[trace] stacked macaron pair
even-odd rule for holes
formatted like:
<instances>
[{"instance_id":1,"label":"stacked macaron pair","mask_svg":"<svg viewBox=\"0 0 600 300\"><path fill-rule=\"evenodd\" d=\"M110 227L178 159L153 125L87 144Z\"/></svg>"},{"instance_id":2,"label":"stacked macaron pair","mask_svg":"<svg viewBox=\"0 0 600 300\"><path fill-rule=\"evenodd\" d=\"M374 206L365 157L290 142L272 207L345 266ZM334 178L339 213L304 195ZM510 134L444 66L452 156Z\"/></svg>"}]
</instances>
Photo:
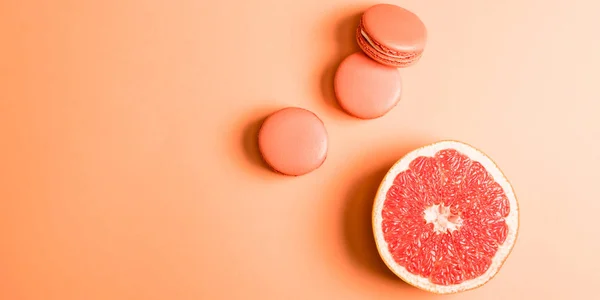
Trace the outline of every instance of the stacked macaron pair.
<instances>
[{"instance_id":1,"label":"stacked macaron pair","mask_svg":"<svg viewBox=\"0 0 600 300\"><path fill-rule=\"evenodd\" d=\"M398 104L403 89L398 68L405 68L413 65L420 59L425 47L427 36L427 31L424 24L418 16L410 11L398 6L390 4L378 4L369 8L363 13L356 31L356 41L362 51L350 55L342 61L336 72L334 83L335 93L339 104L349 114L362 119L374 119L384 115Z\"/></svg>"},{"instance_id":2,"label":"stacked macaron pair","mask_svg":"<svg viewBox=\"0 0 600 300\"><path fill-rule=\"evenodd\" d=\"M339 104L349 114L361 119L373 119L383 116L393 108L400 100L402 85L398 68L411 66L419 60L424 49L426 38L426 27L415 14L403 8L389 4L378 4L367 9L363 14L356 32L356 39L362 51L347 56L337 69L334 80L334 90ZM281 174L297 176L311 172L321 166L327 157L328 145L328 135L324 124L318 116L309 110L297 107L288 107L270 114L263 123L259 131L258 138L259 149L264 160L270 167Z\"/></svg>"}]
</instances>

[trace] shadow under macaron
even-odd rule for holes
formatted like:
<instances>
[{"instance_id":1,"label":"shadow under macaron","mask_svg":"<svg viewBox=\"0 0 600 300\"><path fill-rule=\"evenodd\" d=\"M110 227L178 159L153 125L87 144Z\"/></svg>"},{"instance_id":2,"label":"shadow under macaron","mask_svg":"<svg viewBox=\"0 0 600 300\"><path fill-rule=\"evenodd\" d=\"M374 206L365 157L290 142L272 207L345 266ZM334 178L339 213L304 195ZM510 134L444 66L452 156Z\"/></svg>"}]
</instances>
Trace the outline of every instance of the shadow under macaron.
<instances>
[{"instance_id":1,"label":"shadow under macaron","mask_svg":"<svg viewBox=\"0 0 600 300\"><path fill-rule=\"evenodd\" d=\"M325 66L321 72L320 89L324 100L329 108L333 108L338 112L348 115L341 107L337 101L334 89L334 78L338 67L343 60L349 55L356 52L361 51L356 41L355 33L363 12L368 6L351 9L349 13L338 19L333 22L335 46L335 54Z\"/></svg>"}]
</instances>

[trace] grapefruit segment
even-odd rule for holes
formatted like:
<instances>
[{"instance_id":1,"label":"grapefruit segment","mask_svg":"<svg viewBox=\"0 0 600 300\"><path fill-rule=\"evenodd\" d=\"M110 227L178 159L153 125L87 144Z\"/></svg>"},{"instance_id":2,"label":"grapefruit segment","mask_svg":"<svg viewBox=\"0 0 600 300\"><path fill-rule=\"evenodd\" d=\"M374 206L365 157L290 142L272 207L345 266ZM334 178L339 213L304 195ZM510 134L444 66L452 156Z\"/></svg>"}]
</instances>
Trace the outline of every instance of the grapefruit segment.
<instances>
[{"instance_id":1,"label":"grapefruit segment","mask_svg":"<svg viewBox=\"0 0 600 300\"><path fill-rule=\"evenodd\" d=\"M378 189L373 208L373 229L379 254L390 269L399 277L410 284L427 291L443 294L469 290L487 283L499 270L512 249L516 240L519 225L517 201L511 185L491 159L480 151L469 145L455 141L443 141L414 150L403 157L389 170Z\"/></svg>"},{"instance_id":2,"label":"grapefruit segment","mask_svg":"<svg viewBox=\"0 0 600 300\"><path fill-rule=\"evenodd\" d=\"M441 171L439 167L437 158L433 157L418 157L410 163L409 169L413 170L414 176L417 176L416 182L419 182L420 191L419 195L427 199L427 204L433 203L435 201L441 201L440 187L442 183Z\"/></svg>"}]
</instances>

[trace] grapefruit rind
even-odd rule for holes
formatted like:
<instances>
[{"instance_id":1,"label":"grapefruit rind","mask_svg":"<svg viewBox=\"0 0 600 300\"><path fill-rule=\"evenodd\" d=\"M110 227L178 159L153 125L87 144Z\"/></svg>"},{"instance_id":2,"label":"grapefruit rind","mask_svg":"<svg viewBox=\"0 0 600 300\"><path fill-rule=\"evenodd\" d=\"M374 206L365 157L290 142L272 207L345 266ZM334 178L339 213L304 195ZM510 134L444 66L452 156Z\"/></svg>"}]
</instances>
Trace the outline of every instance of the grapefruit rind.
<instances>
[{"instance_id":1,"label":"grapefruit rind","mask_svg":"<svg viewBox=\"0 0 600 300\"><path fill-rule=\"evenodd\" d=\"M497 274L512 250L517 239L519 224L519 209L517 200L512 186L497 165L485 154L474 147L462 142L454 141L440 141L411 151L399 160L392 166L383 179L377 191L374 202L372 220L373 230L378 251L384 262L393 273L409 284L421 289L438 294L450 294L474 289L486 283ZM388 244L384 239L382 227L382 212L388 189L392 187L394 180L399 173L408 169L411 162L418 157L423 156L432 157L439 151L445 149L453 149L467 156L472 160L481 163L494 179L503 189L510 203L510 211L505 220L508 227L507 237L503 244L499 246L490 266L485 273L476 278L452 285L441 285L433 283L427 278L411 273L407 269L396 262L389 250Z\"/></svg>"}]
</instances>

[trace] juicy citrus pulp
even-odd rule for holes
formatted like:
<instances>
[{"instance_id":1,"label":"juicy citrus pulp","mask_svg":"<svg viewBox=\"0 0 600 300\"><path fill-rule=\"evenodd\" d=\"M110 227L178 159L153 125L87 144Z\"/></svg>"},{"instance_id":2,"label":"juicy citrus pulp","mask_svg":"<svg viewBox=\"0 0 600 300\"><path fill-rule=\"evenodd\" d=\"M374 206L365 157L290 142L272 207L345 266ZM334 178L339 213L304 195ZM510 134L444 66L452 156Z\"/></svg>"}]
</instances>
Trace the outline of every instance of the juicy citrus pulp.
<instances>
[{"instance_id":1,"label":"juicy citrus pulp","mask_svg":"<svg viewBox=\"0 0 600 300\"><path fill-rule=\"evenodd\" d=\"M442 141L412 151L397 162L390 170L382 181L375 200L373 212L373 228L378 249L383 260L393 272L409 284L436 293L451 293L472 289L489 281L498 271L514 245L518 229L518 205L511 186L497 166L482 152L464 143L453 141Z\"/></svg>"}]
</instances>

